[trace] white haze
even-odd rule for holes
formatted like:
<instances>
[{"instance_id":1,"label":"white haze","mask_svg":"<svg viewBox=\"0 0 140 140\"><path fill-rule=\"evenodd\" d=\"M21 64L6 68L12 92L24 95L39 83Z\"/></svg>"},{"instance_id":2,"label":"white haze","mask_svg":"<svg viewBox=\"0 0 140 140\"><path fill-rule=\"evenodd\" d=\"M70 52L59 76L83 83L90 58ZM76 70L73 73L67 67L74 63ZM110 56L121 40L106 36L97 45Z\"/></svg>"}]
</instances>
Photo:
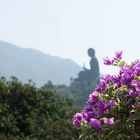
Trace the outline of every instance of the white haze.
<instances>
[{"instance_id":1,"label":"white haze","mask_svg":"<svg viewBox=\"0 0 140 140\"><path fill-rule=\"evenodd\" d=\"M22 47L28 47L33 48L52 55L56 55L65 58L70 58L82 66L84 62L88 68L89 58L86 51L89 47L93 47L96 51L96 55L99 61L101 73L116 73L116 69L104 66L101 59L107 56L111 57L116 50L124 50L124 57L128 62L135 59L139 59L140 54L139 50L140 44L140 1L138 0L72 0L0 0L0 40L10 42Z\"/></svg>"}]
</instances>

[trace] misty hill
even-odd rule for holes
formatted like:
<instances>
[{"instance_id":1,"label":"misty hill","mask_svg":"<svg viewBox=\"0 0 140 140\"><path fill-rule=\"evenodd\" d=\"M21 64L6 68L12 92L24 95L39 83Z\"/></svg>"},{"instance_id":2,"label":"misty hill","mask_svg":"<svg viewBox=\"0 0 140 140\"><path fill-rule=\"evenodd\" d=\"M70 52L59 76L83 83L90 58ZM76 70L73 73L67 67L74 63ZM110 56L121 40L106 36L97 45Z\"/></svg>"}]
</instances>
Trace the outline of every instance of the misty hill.
<instances>
[{"instance_id":1,"label":"misty hill","mask_svg":"<svg viewBox=\"0 0 140 140\"><path fill-rule=\"evenodd\" d=\"M63 59L59 57L49 55L36 50L27 48L25 49L18 47L12 44L1 41L0 42L0 76L3 76L7 78L14 76L16 77L23 82L27 82L30 78L31 79L39 86L44 84L48 82L48 80L50 80L54 83L52 84L69 84L70 82L70 77L77 77L77 73L81 70L81 67L70 59Z\"/></svg>"}]
</instances>

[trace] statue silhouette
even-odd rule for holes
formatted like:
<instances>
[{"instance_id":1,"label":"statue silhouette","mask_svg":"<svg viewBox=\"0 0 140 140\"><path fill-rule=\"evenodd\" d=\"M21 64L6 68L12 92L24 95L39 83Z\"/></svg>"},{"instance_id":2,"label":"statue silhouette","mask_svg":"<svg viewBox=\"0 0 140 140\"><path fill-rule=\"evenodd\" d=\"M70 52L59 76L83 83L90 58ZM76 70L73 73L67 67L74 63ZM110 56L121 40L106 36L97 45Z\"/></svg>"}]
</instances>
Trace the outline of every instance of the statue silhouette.
<instances>
[{"instance_id":1,"label":"statue silhouette","mask_svg":"<svg viewBox=\"0 0 140 140\"><path fill-rule=\"evenodd\" d=\"M78 77L73 79L72 77L71 80L71 90L73 91L74 99L75 104L81 107L83 107L85 105L85 101L86 102L89 95L89 93L91 93L96 87L96 86L99 82L99 68L98 61L95 55L95 50L93 48L89 48L88 51L87 51L90 58L90 67L89 69L84 66L83 65L83 70L78 73Z\"/></svg>"},{"instance_id":2,"label":"statue silhouette","mask_svg":"<svg viewBox=\"0 0 140 140\"><path fill-rule=\"evenodd\" d=\"M90 69L87 69L84 65L83 69L85 70L79 72L79 77L78 75L79 78L77 79L81 80L85 80L92 81L98 80L99 76L99 67L97 58L95 56L95 50L93 48L89 48L88 50L88 54L90 58L91 56L90 65Z\"/></svg>"}]
</instances>

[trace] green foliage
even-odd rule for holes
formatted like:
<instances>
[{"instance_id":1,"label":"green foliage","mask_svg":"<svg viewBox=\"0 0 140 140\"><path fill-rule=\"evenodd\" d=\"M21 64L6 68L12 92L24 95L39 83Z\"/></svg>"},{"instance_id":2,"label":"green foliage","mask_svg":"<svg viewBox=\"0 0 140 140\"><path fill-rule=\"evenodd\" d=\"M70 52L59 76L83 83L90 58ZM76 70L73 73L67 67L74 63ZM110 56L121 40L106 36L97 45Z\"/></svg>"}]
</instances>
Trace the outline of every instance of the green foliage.
<instances>
[{"instance_id":1,"label":"green foliage","mask_svg":"<svg viewBox=\"0 0 140 140\"><path fill-rule=\"evenodd\" d=\"M23 84L14 77L12 77L10 81L7 82L5 78L1 78L0 81L0 139L5 140L77 140L78 138L78 133L80 132L75 131L75 128L73 127L71 122L73 113L77 110L73 108L73 101L69 99L63 99L57 96L54 91L52 85L51 86L47 86L47 85L40 88L37 88L33 82L29 80L29 83L25 84Z\"/></svg>"},{"instance_id":2,"label":"green foliage","mask_svg":"<svg viewBox=\"0 0 140 140\"><path fill-rule=\"evenodd\" d=\"M76 83L73 83L69 86L63 85L59 85L55 86L55 84L51 89L56 92L56 94L60 96L65 99L72 99L74 101L74 105L79 108L83 108L81 107L85 106L87 100L90 93L92 93L95 88L97 84L97 81L85 81L80 83L82 84L77 86ZM47 85L48 87L48 84Z\"/></svg>"},{"instance_id":3,"label":"green foliage","mask_svg":"<svg viewBox=\"0 0 140 140\"><path fill-rule=\"evenodd\" d=\"M86 100L87 102L88 97L93 91L95 88L97 84L97 81L84 81L84 83L79 87L72 86L71 89L72 93L73 91L74 100L75 98L74 102L75 100L75 105L79 107L84 107L86 104Z\"/></svg>"}]
</instances>

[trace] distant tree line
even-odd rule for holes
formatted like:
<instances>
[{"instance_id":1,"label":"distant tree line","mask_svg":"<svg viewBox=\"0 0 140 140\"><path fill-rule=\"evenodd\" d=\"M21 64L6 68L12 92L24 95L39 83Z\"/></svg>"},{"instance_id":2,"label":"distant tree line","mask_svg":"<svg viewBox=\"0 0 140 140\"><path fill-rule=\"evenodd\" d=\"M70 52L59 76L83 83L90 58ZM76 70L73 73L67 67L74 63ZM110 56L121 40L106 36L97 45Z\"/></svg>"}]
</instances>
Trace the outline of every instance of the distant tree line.
<instances>
[{"instance_id":1,"label":"distant tree line","mask_svg":"<svg viewBox=\"0 0 140 140\"><path fill-rule=\"evenodd\" d=\"M29 83L25 84L21 83L17 78L13 77L8 82L3 76L0 80L0 139L3 140L77 140L79 136L79 132L75 131L75 129L72 124L72 117L73 115L78 109L75 108L71 99L64 99L58 96L55 91L52 85L47 84L41 88L37 88L33 82L29 80Z\"/></svg>"}]
</instances>

